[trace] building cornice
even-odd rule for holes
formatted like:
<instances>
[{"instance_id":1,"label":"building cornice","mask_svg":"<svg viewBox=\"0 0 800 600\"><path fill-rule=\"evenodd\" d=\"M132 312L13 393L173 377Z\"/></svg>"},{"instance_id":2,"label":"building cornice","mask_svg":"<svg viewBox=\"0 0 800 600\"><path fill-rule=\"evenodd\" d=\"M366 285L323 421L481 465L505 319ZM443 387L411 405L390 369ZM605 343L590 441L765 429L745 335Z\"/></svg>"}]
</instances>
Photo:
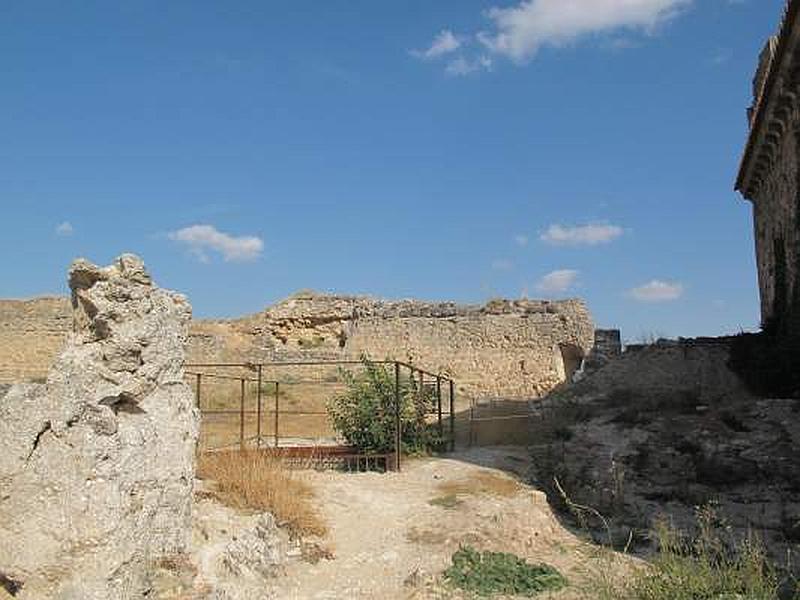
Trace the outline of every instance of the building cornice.
<instances>
[{"instance_id":1,"label":"building cornice","mask_svg":"<svg viewBox=\"0 0 800 600\"><path fill-rule=\"evenodd\" d=\"M756 95L750 118L750 131L740 165L735 187L746 199L754 200L764 178L774 163L781 142L789 124L789 117L800 98L800 58L796 53L800 36L800 0L788 0L777 36L777 43L774 54L771 58L760 91Z\"/></svg>"}]
</instances>

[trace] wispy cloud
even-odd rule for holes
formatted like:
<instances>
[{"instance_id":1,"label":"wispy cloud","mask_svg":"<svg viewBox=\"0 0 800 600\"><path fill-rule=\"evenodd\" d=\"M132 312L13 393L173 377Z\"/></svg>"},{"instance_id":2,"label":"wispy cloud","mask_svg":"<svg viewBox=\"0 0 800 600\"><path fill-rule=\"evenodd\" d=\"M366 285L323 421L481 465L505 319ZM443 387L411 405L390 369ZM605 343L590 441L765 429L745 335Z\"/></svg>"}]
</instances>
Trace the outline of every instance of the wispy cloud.
<instances>
[{"instance_id":1,"label":"wispy cloud","mask_svg":"<svg viewBox=\"0 0 800 600\"><path fill-rule=\"evenodd\" d=\"M72 224L68 221L64 221L56 226L55 231L56 235L63 237L71 236L74 232L74 228Z\"/></svg>"},{"instance_id":2,"label":"wispy cloud","mask_svg":"<svg viewBox=\"0 0 800 600\"><path fill-rule=\"evenodd\" d=\"M424 50L412 50L411 54L419 58L428 60L440 57L454 52L460 48L462 44L461 40L449 29L444 29L436 35L428 48Z\"/></svg>"},{"instance_id":3,"label":"wispy cloud","mask_svg":"<svg viewBox=\"0 0 800 600\"><path fill-rule=\"evenodd\" d=\"M254 260L260 256L264 246L262 239L255 236L233 236L218 230L213 225L197 224L168 233L169 238L186 246L200 261L205 262L209 261L208 252L213 251L219 253L226 262L238 262Z\"/></svg>"},{"instance_id":4,"label":"wispy cloud","mask_svg":"<svg viewBox=\"0 0 800 600\"><path fill-rule=\"evenodd\" d=\"M448 75L461 76L465 76L483 70L491 70L492 64L492 59L486 55L483 54L473 59L469 59L463 56L457 57L448 63L444 70Z\"/></svg>"},{"instance_id":5,"label":"wispy cloud","mask_svg":"<svg viewBox=\"0 0 800 600\"><path fill-rule=\"evenodd\" d=\"M443 29L433 40L428 49L411 51L414 56L427 60L458 52L458 56L445 64L445 71L451 75L464 75L492 69L493 57L503 57L521 65L531 60L541 48L547 46L559 48L577 43L581 40L602 35L612 38L609 47L618 49L639 46L638 41L633 36L649 35L659 26L670 21L694 4L694 0L517 0L516 4L504 7L491 7L484 13L489 22L487 28L471 35L456 36L450 29Z\"/></svg>"},{"instance_id":6,"label":"wispy cloud","mask_svg":"<svg viewBox=\"0 0 800 600\"><path fill-rule=\"evenodd\" d=\"M542 293L549 294L556 294L565 292L576 285L579 271L570 269L554 270L543 277L536 283L536 290Z\"/></svg>"},{"instance_id":7,"label":"wispy cloud","mask_svg":"<svg viewBox=\"0 0 800 600\"><path fill-rule=\"evenodd\" d=\"M492 7L486 12L494 27L490 31L478 33L478 40L491 51L519 63L529 61L542 46L564 47L590 35L628 30L647 32L676 16L680 10L692 4L691 0L524 0L515 6L507 8Z\"/></svg>"},{"instance_id":8,"label":"wispy cloud","mask_svg":"<svg viewBox=\"0 0 800 600\"><path fill-rule=\"evenodd\" d=\"M680 298L684 292L684 286L680 283L663 281L655 279L645 284L634 288L629 291L629 295L636 300L640 302L654 303L674 301Z\"/></svg>"},{"instance_id":9,"label":"wispy cloud","mask_svg":"<svg viewBox=\"0 0 800 600\"><path fill-rule=\"evenodd\" d=\"M708 59L707 62L710 66L720 66L728 63L733 56L733 54L731 50L727 48L720 48L715 50Z\"/></svg>"},{"instance_id":10,"label":"wispy cloud","mask_svg":"<svg viewBox=\"0 0 800 600\"><path fill-rule=\"evenodd\" d=\"M608 243L621 236L625 232L620 226L602 223L591 223L586 225L572 226L563 226L559 224L550 225L539 237L542 242L553 245L567 246L594 245Z\"/></svg>"},{"instance_id":11,"label":"wispy cloud","mask_svg":"<svg viewBox=\"0 0 800 600\"><path fill-rule=\"evenodd\" d=\"M529 237L526 235L520 234L516 234L513 239L515 243L516 244L521 247L524 247L528 245L529 241Z\"/></svg>"}]
</instances>

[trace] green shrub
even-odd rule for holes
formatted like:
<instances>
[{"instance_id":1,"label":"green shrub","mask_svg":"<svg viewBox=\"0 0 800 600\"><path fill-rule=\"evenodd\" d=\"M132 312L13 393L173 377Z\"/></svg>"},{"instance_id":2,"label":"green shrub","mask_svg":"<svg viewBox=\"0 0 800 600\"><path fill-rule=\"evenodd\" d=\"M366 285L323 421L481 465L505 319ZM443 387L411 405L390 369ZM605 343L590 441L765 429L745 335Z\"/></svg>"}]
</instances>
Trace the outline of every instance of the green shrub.
<instances>
[{"instance_id":1,"label":"green shrub","mask_svg":"<svg viewBox=\"0 0 800 600\"><path fill-rule=\"evenodd\" d=\"M341 375L347 387L345 391L331 398L326 405L335 430L351 445L366 453L386 453L394 450L396 419L395 409L396 399L395 373L385 365L363 360L363 370L355 374L342 369ZM400 381L400 417L402 428L402 452L414 454L426 452L441 443L432 426L427 423L425 418L430 398L424 397L422 403L415 380L403 377Z\"/></svg>"},{"instance_id":2,"label":"green shrub","mask_svg":"<svg viewBox=\"0 0 800 600\"><path fill-rule=\"evenodd\" d=\"M445 580L451 585L465 591L486 597L496 594L518 595L530 597L542 591L554 591L564 588L567 584L566 579L553 567L543 564L531 564L512 554L495 552L480 552L467 546L459 549L452 557L453 564L444 572Z\"/></svg>"}]
</instances>

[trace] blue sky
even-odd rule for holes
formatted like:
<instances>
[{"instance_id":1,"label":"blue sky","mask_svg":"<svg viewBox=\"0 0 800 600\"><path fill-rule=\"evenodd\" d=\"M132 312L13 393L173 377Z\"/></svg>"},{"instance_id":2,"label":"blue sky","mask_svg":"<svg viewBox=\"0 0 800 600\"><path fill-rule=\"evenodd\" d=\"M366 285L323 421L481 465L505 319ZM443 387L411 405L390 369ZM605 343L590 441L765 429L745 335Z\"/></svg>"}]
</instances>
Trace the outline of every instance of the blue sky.
<instances>
[{"instance_id":1,"label":"blue sky","mask_svg":"<svg viewBox=\"0 0 800 600\"><path fill-rule=\"evenodd\" d=\"M757 327L758 303L750 206L731 190L746 134L745 111L758 52L779 21L783 0L516 0L263 2L33 1L5 3L0 18L0 253L0 298L66 293L65 268L78 255L103 264L124 250L141 254L160 284L188 294L199 318L251 313L299 289L478 303L492 297L584 297L600 326L619 326L629 340L645 334L712 335Z\"/></svg>"}]
</instances>

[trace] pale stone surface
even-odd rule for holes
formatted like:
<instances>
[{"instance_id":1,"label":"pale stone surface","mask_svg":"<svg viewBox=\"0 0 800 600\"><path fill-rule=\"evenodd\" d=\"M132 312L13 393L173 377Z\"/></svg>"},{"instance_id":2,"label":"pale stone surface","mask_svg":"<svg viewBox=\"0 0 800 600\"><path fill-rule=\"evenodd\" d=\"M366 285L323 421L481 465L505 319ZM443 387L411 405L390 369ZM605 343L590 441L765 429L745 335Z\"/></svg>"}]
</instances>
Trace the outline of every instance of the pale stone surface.
<instances>
[{"instance_id":1,"label":"pale stone surface","mask_svg":"<svg viewBox=\"0 0 800 600\"><path fill-rule=\"evenodd\" d=\"M592 351L594 331L591 316L583 301L496 300L480 306L465 306L449 302L389 301L357 296L337 296L307 292L297 294L257 314L239 319L192 322L188 354L190 362L282 361L296 359L358 359L362 352L377 360L388 358L411 361L427 370L451 375L459 385L459 392L477 396L532 397L542 395L567 378L582 357ZM24 301L0 301L0 382L32 379L46 370L66 333L68 306L53 299Z\"/></svg>"},{"instance_id":2,"label":"pale stone surface","mask_svg":"<svg viewBox=\"0 0 800 600\"><path fill-rule=\"evenodd\" d=\"M222 600L264 600L275 597L273 589L276 577L282 574L289 561L288 554L293 545L287 534L277 527L274 517L269 513L248 514L225 506L208 497L197 501L194 507L192 533L192 542L189 549L189 555L196 568L196 575L193 590L207 590L208 598Z\"/></svg>"},{"instance_id":3,"label":"pale stone surface","mask_svg":"<svg viewBox=\"0 0 800 600\"><path fill-rule=\"evenodd\" d=\"M44 383L13 386L0 401L0 575L20 587L16 597L82 599L140 598L149 588L149 569L156 561L185 551L189 536L198 418L192 394L183 380L184 350L192 310L184 296L154 287L139 258L123 254L108 268L99 268L83 260L74 261L70 271L75 328Z\"/></svg>"}]
</instances>

